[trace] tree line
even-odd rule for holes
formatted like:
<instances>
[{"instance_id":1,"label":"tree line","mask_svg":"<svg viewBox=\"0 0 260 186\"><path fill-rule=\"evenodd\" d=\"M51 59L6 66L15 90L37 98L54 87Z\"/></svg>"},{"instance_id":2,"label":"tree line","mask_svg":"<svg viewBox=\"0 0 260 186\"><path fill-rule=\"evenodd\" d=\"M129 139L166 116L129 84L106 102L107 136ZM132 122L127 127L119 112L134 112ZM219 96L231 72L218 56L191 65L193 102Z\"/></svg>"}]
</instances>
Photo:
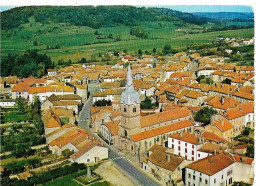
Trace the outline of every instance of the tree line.
<instances>
[{"instance_id":1,"label":"tree line","mask_svg":"<svg viewBox=\"0 0 260 186\"><path fill-rule=\"evenodd\" d=\"M21 54L8 54L7 56L3 56L1 62L1 70L2 76L11 76L15 75L21 77L28 77L30 76L39 77L39 78L43 76L47 73L47 69L55 67L54 66L50 57L49 57L45 54L39 54L37 50L28 50Z\"/></svg>"}]
</instances>

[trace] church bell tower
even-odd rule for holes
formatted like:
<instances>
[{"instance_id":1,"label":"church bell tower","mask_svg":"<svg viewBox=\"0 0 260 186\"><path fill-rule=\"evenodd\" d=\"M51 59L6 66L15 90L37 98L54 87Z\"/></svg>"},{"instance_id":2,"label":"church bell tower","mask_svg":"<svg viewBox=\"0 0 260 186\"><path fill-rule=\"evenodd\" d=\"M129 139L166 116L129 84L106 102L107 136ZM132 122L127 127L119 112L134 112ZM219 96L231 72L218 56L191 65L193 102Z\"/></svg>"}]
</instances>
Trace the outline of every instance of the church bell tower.
<instances>
[{"instance_id":1,"label":"church bell tower","mask_svg":"<svg viewBox=\"0 0 260 186\"><path fill-rule=\"evenodd\" d=\"M128 67L127 78L126 87L124 92L122 92L121 97L120 105L121 115L121 123L119 127L118 136L119 134L119 139L122 143L123 140L126 144L128 142L127 141L131 139L130 135L141 132L140 121L140 101L139 94L138 92L134 90L134 86L133 84L131 71L130 64Z\"/></svg>"}]
</instances>

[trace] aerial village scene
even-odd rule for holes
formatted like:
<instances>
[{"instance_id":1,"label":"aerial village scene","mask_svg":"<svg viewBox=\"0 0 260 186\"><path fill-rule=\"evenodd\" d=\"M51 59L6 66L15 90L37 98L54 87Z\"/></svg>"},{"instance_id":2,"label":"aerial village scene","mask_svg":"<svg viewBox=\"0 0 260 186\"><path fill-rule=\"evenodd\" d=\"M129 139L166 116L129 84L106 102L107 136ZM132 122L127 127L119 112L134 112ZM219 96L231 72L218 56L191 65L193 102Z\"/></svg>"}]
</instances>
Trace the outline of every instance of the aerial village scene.
<instances>
[{"instance_id":1,"label":"aerial village scene","mask_svg":"<svg viewBox=\"0 0 260 186\"><path fill-rule=\"evenodd\" d=\"M1 76L0 93L1 122L0 126L1 142L1 186L33 186L37 185L60 186L78 186L82 185L99 186L160 186L248 186L254 184L254 132L255 120L254 109L255 87L254 52L254 14L251 7L201 7L200 12L190 9L177 10L172 7L109 6L21 6L1 10Z\"/></svg>"}]
</instances>

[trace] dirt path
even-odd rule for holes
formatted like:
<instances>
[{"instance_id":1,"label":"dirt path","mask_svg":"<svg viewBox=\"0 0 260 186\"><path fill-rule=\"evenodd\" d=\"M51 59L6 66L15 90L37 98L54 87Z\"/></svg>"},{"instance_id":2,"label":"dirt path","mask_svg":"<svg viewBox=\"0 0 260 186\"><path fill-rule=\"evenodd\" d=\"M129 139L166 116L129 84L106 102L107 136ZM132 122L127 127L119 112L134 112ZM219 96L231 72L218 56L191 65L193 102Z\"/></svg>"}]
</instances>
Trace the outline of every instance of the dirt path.
<instances>
[{"instance_id":1,"label":"dirt path","mask_svg":"<svg viewBox=\"0 0 260 186\"><path fill-rule=\"evenodd\" d=\"M111 161L106 161L100 165L94 172L100 175L103 179L107 181L113 185L120 186L130 186L134 185L126 176L117 169Z\"/></svg>"}]
</instances>

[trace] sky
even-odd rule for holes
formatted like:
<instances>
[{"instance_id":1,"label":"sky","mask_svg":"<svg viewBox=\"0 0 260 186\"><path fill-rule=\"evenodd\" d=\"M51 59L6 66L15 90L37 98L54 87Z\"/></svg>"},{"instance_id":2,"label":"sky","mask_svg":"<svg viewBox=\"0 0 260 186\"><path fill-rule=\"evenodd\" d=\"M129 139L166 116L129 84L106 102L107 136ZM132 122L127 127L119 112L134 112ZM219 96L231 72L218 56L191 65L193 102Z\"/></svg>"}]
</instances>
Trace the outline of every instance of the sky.
<instances>
[{"instance_id":1,"label":"sky","mask_svg":"<svg viewBox=\"0 0 260 186\"><path fill-rule=\"evenodd\" d=\"M147 7L158 7L169 8L175 10L176 10L184 12L253 12L253 9L249 6L236 6L232 5L230 6L212 5L205 5L183 6L177 5L179 6L159 6L154 5L150 6L144 6ZM1 7L1 12L15 7L13 6L5 6ZM140 6L139 6L137 7L142 7Z\"/></svg>"}]
</instances>

